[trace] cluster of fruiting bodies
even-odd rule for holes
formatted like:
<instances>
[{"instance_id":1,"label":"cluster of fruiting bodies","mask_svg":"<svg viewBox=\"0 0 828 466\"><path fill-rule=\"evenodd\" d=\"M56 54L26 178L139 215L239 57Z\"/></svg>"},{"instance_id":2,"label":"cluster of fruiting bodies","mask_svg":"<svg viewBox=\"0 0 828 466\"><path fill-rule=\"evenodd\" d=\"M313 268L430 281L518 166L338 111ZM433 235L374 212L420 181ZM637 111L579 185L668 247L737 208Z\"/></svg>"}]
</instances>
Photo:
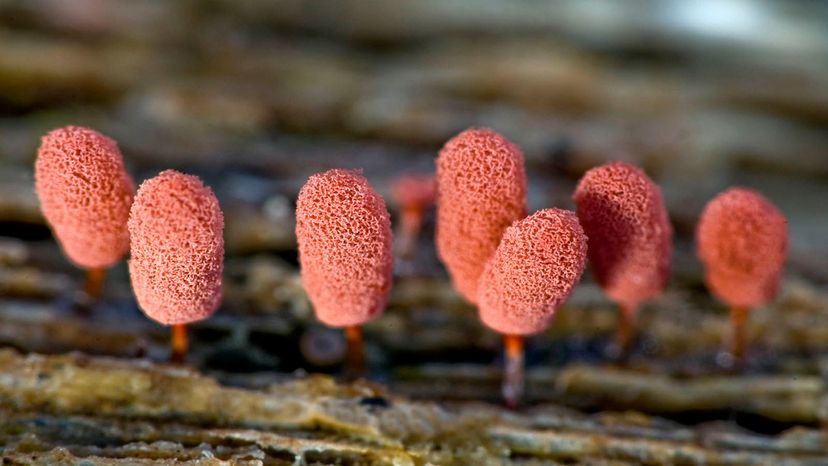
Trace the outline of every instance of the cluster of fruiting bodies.
<instances>
[{"instance_id":1,"label":"cluster of fruiting bodies","mask_svg":"<svg viewBox=\"0 0 828 466\"><path fill-rule=\"evenodd\" d=\"M162 324L173 326L173 360L180 361L186 355L187 345L185 325L209 317L218 309L222 296L222 279L224 252L222 211L213 192L196 177L169 169L143 182L136 192L117 145L113 140L91 129L70 126L52 131L42 138L35 166L35 186L44 216L67 257L78 266L87 269L92 285L86 287L87 292L98 294L103 272L130 253L129 270L133 291L140 307L148 317Z\"/></svg>"},{"instance_id":2,"label":"cluster of fruiting bodies","mask_svg":"<svg viewBox=\"0 0 828 466\"><path fill-rule=\"evenodd\" d=\"M569 298L589 261L596 282L621 309L617 343L622 355L630 349L635 313L641 304L659 294L668 282L672 249L672 231L660 189L642 170L628 163L614 162L587 171L574 191L575 212L550 207L527 215L527 184L523 156L518 146L489 129L468 129L447 142L437 157L435 176L403 176L391 189L401 209L401 255L410 256L426 210L436 201L436 247L457 292L478 308L480 322L505 336L507 360L503 394L511 405L518 402L522 386L522 338L548 329L556 310ZM130 251L129 271L137 301L147 315L164 324L180 325L208 317L220 306L223 253L223 219L216 197L197 178L168 170L142 184L133 200L133 186L115 142L91 130L69 126L49 133L43 140L36 165L36 183L44 214L68 257L81 267L96 271L114 264ZM383 199L358 171L335 169L311 176L297 197L296 231L303 284L319 320L327 325L346 328L352 369L361 366L361 326L382 314L391 291L394 257L390 216ZM697 232L698 255L706 269L709 290L731 307L735 331L732 352L743 355L745 310L768 303L776 293L787 251L787 224L783 215L759 193L743 188L731 188L710 201L702 213Z\"/></svg>"}]
</instances>

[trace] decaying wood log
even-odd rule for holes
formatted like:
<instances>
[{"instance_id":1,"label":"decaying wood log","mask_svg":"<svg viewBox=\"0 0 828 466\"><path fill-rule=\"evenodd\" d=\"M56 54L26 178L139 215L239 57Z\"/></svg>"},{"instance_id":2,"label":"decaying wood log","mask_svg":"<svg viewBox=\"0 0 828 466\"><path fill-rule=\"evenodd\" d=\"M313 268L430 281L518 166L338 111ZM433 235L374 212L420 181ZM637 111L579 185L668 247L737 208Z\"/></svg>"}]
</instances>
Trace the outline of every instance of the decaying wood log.
<instances>
[{"instance_id":1,"label":"decaying wood log","mask_svg":"<svg viewBox=\"0 0 828 466\"><path fill-rule=\"evenodd\" d=\"M333 462L340 464L553 464L560 462L584 464L686 463L720 465L753 464L822 465L828 457L828 433L799 426L775 438L739 431L724 425L691 428L640 414L602 414L589 416L552 405L538 406L523 412L508 411L488 404L467 402L445 404L415 401L393 395L383 387L363 382L344 386L325 376L300 377L259 390L228 387L189 369L135 360L129 361L72 354L60 356L23 355L6 349L0 352L0 449L9 464L141 464L150 460L194 464L306 464Z\"/></svg>"}]
</instances>

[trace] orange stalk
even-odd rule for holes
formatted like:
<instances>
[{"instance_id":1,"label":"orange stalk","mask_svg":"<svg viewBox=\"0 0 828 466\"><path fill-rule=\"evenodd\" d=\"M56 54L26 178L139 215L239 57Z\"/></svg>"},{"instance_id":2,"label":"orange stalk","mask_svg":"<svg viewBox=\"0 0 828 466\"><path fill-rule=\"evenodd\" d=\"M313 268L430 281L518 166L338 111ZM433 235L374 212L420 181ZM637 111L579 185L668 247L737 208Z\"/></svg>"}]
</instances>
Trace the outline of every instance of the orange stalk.
<instances>
[{"instance_id":1,"label":"orange stalk","mask_svg":"<svg viewBox=\"0 0 828 466\"><path fill-rule=\"evenodd\" d=\"M171 344L172 348L170 361L174 363L179 364L183 364L186 359L188 351L188 337L186 324L174 324L171 329L172 334L171 337Z\"/></svg>"},{"instance_id":2,"label":"orange stalk","mask_svg":"<svg viewBox=\"0 0 828 466\"><path fill-rule=\"evenodd\" d=\"M622 303L620 307L618 326L616 336L616 343L618 347L620 361L628 358L631 352L635 336L635 323L638 307L638 305Z\"/></svg>"},{"instance_id":3,"label":"orange stalk","mask_svg":"<svg viewBox=\"0 0 828 466\"><path fill-rule=\"evenodd\" d=\"M505 355L505 359L504 378L502 386L502 393L508 407L514 409L519 405L523 396L524 388L524 337L517 335L504 335Z\"/></svg>"},{"instance_id":4,"label":"orange stalk","mask_svg":"<svg viewBox=\"0 0 828 466\"><path fill-rule=\"evenodd\" d=\"M86 278L83 288L84 295L94 302L96 300L101 296L106 275L106 269L102 268L92 268L87 269Z\"/></svg>"},{"instance_id":5,"label":"orange stalk","mask_svg":"<svg viewBox=\"0 0 828 466\"><path fill-rule=\"evenodd\" d=\"M730 317L733 331L730 344L731 348L731 354L733 354L735 366L740 366L744 363L746 351L746 327L749 309L741 306L732 306L730 309Z\"/></svg>"},{"instance_id":6,"label":"orange stalk","mask_svg":"<svg viewBox=\"0 0 828 466\"><path fill-rule=\"evenodd\" d=\"M420 206L410 206L403 209L401 216L401 223L399 239L399 254L404 259L411 259L414 255L425 212Z\"/></svg>"},{"instance_id":7,"label":"orange stalk","mask_svg":"<svg viewBox=\"0 0 828 466\"><path fill-rule=\"evenodd\" d=\"M361 326L357 325L345 327L345 332L347 344L346 378L350 380L356 379L364 375L365 369L363 333Z\"/></svg>"}]
</instances>

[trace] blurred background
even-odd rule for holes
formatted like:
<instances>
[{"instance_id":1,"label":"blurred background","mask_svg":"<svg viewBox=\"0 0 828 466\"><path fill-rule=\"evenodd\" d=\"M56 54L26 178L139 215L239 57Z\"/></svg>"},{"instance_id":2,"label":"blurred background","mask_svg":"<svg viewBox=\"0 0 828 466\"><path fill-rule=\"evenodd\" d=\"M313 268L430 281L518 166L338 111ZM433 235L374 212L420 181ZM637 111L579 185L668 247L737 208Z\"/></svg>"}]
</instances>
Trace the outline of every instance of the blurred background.
<instances>
[{"instance_id":1,"label":"blurred background","mask_svg":"<svg viewBox=\"0 0 828 466\"><path fill-rule=\"evenodd\" d=\"M816 372L816 363L800 356L828 349L828 54L828 3L815 0L686 0L613 2L609 0L522 1L464 0L258 1L0 0L0 277L1 342L26 350L56 352L77 349L100 354L165 356L166 332L141 318L131 296L123 265L114 272L96 322L57 318L54 304L80 283L83 275L63 258L43 222L33 191L33 163L41 134L69 123L92 127L117 140L137 183L169 167L202 176L215 190L226 213L227 299L217 317L195 328L194 361L228 381L256 385L239 374L305 369L334 371L341 360L341 340L315 323L297 279L293 215L296 193L310 174L333 167L360 168L386 198L396 220L399 211L390 195L393 179L405 173L432 173L437 152L447 139L469 126L490 126L524 149L530 181L530 211L549 206L572 208L571 191L584 170L609 160L626 160L642 166L663 188L677 237L672 288L642 313L643 357L658 361L715 353L727 331L725 309L706 294L691 240L703 204L730 184L756 188L776 203L790 220L791 256L783 295L775 306L753 316L761 369ZM389 312L368 330L369 355L378 378L413 396L498 397L496 370L485 389L478 381L446 394L435 383L440 367L406 372L401 368L439 362L477 364L483 372L498 356L499 338L478 324L472 311L452 291L432 249L433 223L427 223L414 263L397 282ZM552 329L529 353L529 364L596 359L615 325L615 310L588 277Z\"/></svg>"}]
</instances>

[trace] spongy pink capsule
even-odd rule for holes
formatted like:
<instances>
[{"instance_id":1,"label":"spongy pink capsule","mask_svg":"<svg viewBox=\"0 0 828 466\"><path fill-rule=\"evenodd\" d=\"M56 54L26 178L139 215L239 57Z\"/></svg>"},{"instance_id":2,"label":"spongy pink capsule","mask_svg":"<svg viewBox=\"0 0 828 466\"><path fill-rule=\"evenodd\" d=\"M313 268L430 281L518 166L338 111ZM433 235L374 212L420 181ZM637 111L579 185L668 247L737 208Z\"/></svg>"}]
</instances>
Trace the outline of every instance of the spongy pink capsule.
<instances>
[{"instance_id":1,"label":"spongy pink capsule","mask_svg":"<svg viewBox=\"0 0 828 466\"><path fill-rule=\"evenodd\" d=\"M131 244L131 256L129 270L133 290L141 309L152 319L165 325L186 324L207 318L217 310L222 300L222 277L224 256L223 215L218 201L210 188L204 185L198 177L167 169L155 177L144 181L139 188L131 209L128 225Z\"/></svg>"},{"instance_id":2,"label":"spongy pink capsule","mask_svg":"<svg viewBox=\"0 0 828 466\"><path fill-rule=\"evenodd\" d=\"M549 326L557 308L567 300L580 278L585 265L587 252L587 238L574 213L559 209L545 209L514 223L507 228L495 252L486 265L481 277L478 290L478 306L480 318L484 324L504 335L505 351L505 371L502 389L504 398L510 407L518 406L523 390L523 344L524 336L542 332Z\"/></svg>"},{"instance_id":3,"label":"spongy pink capsule","mask_svg":"<svg viewBox=\"0 0 828 466\"><path fill-rule=\"evenodd\" d=\"M580 181L573 196L577 209L577 214L590 242L588 256L596 280L610 298L620 304L621 310L616 338L621 357L626 357L632 345L634 321L638 306L644 301L660 293L668 281L672 249L672 231L660 189L641 169L630 164L621 162L613 162L588 170Z\"/></svg>"},{"instance_id":4,"label":"spongy pink capsule","mask_svg":"<svg viewBox=\"0 0 828 466\"><path fill-rule=\"evenodd\" d=\"M709 287L716 296L730 306L750 308L767 304L776 295L787 253L787 222L784 216L771 202L755 191L743 188L731 188L720 194L708 203L701 216L697 229L697 252L706 269L706 280Z\"/></svg>"},{"instance_id":5,"label":"spongy pink capsule","mask_svg":"<svg viewBox=\"0 0 828 466\"><path fill-rule=\"evenodd\" d=\"M672 231L660 189L642 170L628 163L613 162L590 170L582 177L575 191L574 196L578 217L589 240L589 260L596 279L608 296L628 309L634 309L642 302L660 293L668 281L672 249Z\"/></svg>"},{"instance_id":6,"label":"spongy pink capsule","mask_svg":"<svg viewBox=\"0 0 828 466\"><path fill-rule=\"evenodd\" d=\"M517 222L507 228L497 249L487 264L480 280L478 302L480 317L484 324L500 333L510 335L530 335L544 331L549 325L557 308L568 299L581 277L585 265L587 252L587 238L574 212L558 209L545 209Z\"/></svg>"},{"instance_id":7,"label":"spongy pink capsule","mask_svg":"<svg viewBox=\"0 0 828 466\"><path fill-rule=\"evenodd\" d=\"M526 216L526 178L523 156L519 148L502 136L489 129L469 129L448 141L442 149L437 159L437 196L436 243L438 254L448 271L454 286L462 296L472 303L477 303L478 281L486 263L497 248L504 230L515 221Z\"/></svg>"},{"instance_id":8,"label":"spongy pink capsule","mask_svg":"<svg viewBox=\"0 0 828 466\"><path fill-rule=\"evenodd\" d=\"M103 269L109 267L121 259L129 249L127 222L135 185L125 169L122 156L115 141L93 130L76 126L68 126L50 132L42 138L35 164L35 188L44 216L51 227L66 256L75 264L86 269Z\"/></svg>"},{"instance_id":9,"label":"spongy pink capsule","mask_svg":"<svg viewBox=\"0 0 828 466\"><path fill-rule=\"evenodd\" d=\"M302 282L320 321L333 327L348 327L361 325L380 315L386 304L392 283L393 256L390 217L384 201L359 172L334 169L310 177L299 193L296 212L296 231Z\"/></svg>"},{"instance_id":10,"label":"spongy pink capsule","mask_svg":"<svg viewBox=\"0 0 828 466\"><path fill-rule=\"evenodd\" d=\"M706 270L706 282L713 294L729 305L733 334L731 341L731 352L739 363L744 361L746 350L746 325L750 308L768 303L776 295L787 254L787 221L781 212L769 201L755 191L743 188L731 188L720 194L708 203L703 211L696 231L697 253Z\"/></svg>"}]
</instances>

